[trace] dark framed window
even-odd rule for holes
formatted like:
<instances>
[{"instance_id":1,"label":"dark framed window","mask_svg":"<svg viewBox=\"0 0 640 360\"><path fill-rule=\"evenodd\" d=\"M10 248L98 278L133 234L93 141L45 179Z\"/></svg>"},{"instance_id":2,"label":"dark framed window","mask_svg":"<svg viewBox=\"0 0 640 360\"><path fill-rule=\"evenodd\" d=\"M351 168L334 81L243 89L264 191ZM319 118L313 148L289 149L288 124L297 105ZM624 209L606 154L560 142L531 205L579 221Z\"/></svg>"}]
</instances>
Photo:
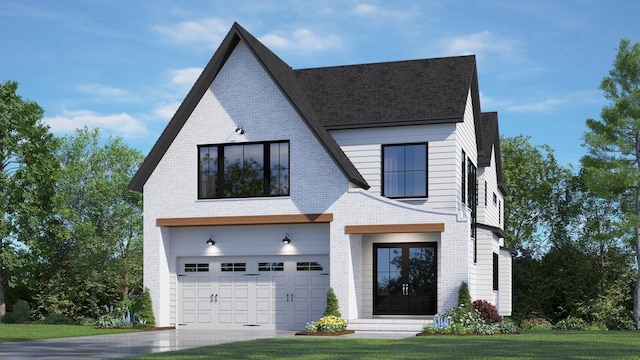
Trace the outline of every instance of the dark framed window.
<instances>
[{"instance_id":1,"label":"dark framed window","mask_svg":"<svg viewBox=\"0 0 640 360\"><path fill-rule=\"evenodd\" d=\"M259 262L258 269L258 271L262 272L267 271L284 271L284 262Z\"/></svg>"},{"instance_id":2,"label":"dark framed window","mask_svg":"<svg viewBox=\"0 0 640 360\"><path fill-rule=\"evenodd\" d=\"M494 253L493 254L493 289L494 291L498 291L499 285L499 259L498 254Z\"/></svg>"},{"instance_id":3,"label":"dark framed window","mask_svg":"<svg viewBox=\"0 0 640 360\"><path fill-rule=\"evenodd\" d=\"M404 198L427 197L427 159L428 143L419 143L417 144L387 145L382 145L382 155L383 159L382 170L383 174L382 179L382 195L391 198Z\"/></svg>"},{"instance_id":4,"label":"dark framed window","mask_svg":"<svg viewBox=\"0 0 640 360\"><path fill-rule=\"evenodd\" d=\"M242 272L246 271L246 263L221 263L221 272Z\"/></svg>"},{"instance_id":5,"label":"dark framed window","mask_svg":"<svg viewBox=\"0 0 640 360\"><path fill-rule=\"evenodd\" d=\"M188 263L184 265L184 271L187 272L209 272L209 264L207 263Z\"/></svg>"},{"instance_id":6,"label":"dark framed window","mask_svg":"<svg viewBox=\"0 0 640 360\"><path fill-rule=\"evenodd\" d=\"M466 204L466 200L467 184L466 186L467 177L466 173L467 165L466 154L464 150L462 150L461 159L461 169L462 173L461 176L461 200L463 204Z\"/></svg>"},{"instance_id":7,"label":"dark framed window","mask_svg":"<svg viewBox=\"0 0 640 360\"><path fill-rule=\"evenodd\" d=\"M474 240L474 263L477 262L477 218L478 196L477 168L471 161L470 158L467 161L467 205L471 212L471 229L470 227L471 236Z\"/></svg>"},{"instance_id":8,"label":"dark framed window","mask_svg":"<svg viewBox=\"0 0 640 360\"><path fill-rule=\"evenodd\" d=\"M289 141L283 141L272 142L208 145L198 147L198 199L255 197L268 196L289 196Z\"/></svg>"},{"instance_id":9,"label":"dark framed window","mask_svg":"<svg viewBox=\"0 0 640 360\"><path fill-rule=\"evenodd\" d=\"M324 266L320 263L313 261L311 262L297 262L296 265L296 271L322 271Z\"/></svg>"}]
</instances>

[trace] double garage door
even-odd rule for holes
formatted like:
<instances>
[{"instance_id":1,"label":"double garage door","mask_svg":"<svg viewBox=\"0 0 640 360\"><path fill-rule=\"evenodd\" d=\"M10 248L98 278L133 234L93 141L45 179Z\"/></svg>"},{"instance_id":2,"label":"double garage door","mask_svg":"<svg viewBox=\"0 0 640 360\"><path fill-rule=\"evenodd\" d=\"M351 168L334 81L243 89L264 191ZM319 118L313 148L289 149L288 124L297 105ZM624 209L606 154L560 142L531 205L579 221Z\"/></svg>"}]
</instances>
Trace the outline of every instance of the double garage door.
<instances>
[{"instance_id":1,"label":"double garage door","mask_svg":"<svg viewBox=\"0 0 640 360\"><path fill-rule=\"evenodd\" d=\"M303 330L308 322L317 321L322 315L326 306L326 291L329 285L328 256L267 256L265 257L250 257L182 258L179 264L178 283L178 323L180 327L199 329L234 329L254 327L266 330Z\"/></svg>"}]
</instances>

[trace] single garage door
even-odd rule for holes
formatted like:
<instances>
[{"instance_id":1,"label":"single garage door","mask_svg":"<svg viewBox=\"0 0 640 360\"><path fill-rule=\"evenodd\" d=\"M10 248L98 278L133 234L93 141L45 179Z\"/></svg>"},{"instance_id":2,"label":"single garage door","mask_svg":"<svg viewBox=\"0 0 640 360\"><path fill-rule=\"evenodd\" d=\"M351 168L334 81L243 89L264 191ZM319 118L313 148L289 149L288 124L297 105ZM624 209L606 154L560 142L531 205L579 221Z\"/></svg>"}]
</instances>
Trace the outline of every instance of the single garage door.
<instances>
[{"instance_id":1,"label":"single garage door","mask_svg":"<svg viewBox=\"0 0 640 360\"><path fill-rule=\"evenodd\" d=\"M274 256L272 257L248 257L184 258L180 260L178 279L179 327L202 329L214 328L231 329L254 327L269 329L303 330L308 322L317 321L322 315L326 306L326 291L329 285L328 256Z\"/></svg>"}]
</instances>

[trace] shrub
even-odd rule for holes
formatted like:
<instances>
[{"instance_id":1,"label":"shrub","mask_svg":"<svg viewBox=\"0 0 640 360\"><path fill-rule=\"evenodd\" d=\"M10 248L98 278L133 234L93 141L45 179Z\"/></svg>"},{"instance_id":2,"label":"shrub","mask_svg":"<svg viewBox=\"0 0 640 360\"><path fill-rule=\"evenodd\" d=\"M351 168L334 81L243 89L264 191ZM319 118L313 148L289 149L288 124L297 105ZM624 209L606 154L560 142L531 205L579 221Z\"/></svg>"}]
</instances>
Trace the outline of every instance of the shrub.
<instances>
[{"instance_id":1,"label":"shrub","mask_svg":"<svg viewBox=\"0 0 640 360\"><path fill-rule=\"evenodd\" d=\"M31 318L29 305L26 301L22 300L16 300L18 301L14 304L13 311L5 314L2 318L2 322L6 324L21 324L29 322Z\"/></svg>"},{"instance_id":2,"label":"shrub","mask_svg":"<svg viewBox=\"0 0 640 360\"><path fill-rule=\"evenodd\" d=\"M473 309L477 311L479 316L487 323L491 324L495 323L499 323L502 321L502 317L498 313L497 308L492 304L485 300L475 300L473 303Z\"/></svg>"},{"instance_id":3,"label":"shrub","mask_svg":"<svg viewBox=\"0 0 640 360\"><path fill-rule=\"evenodd\" d=\"M470 295L467 282L463 281L460 286L458 293L458 305L463 305L467 307L467 308L471 308L472 304Z\"/></svg>"},{"instance_id":4,"label":"shrub","mask_svg":"<svg viewBox=\"0 0 640 360\"><path fill-rule=\"evenodd\" d=\"M517 333L518 329L512 321L508 319L502 323L491 323L483 321L476 310L467 307L460 305L450 309L443 315L436 314L433 323L427 324L423 327L422 332L428 334L451 334L460 335L471 334L492 335L496 333Z\"/></svg>"},{"instance_id":5,"label":"shrub","mask_svg":"<svg viewBox=\"0 0 640 360\"><path fill-rule=\"evenodd\" d=\"M575 317L569 317L562 320L555 324L553 328L554 330L575 331L582 331L590 329L589 325L583 319Z\"/></svg>"},{"instance_id":6,"label":"shrub","mask_svg":"<svg viewBox=\"0 0 640 360\"><path fill-rule=\"evenodd\" d=\"M78 323L72 318L68 316L61 314L53 314L44 319L43 323L46 324L67 325L74 325Z\"/></svg>"},{"instance_id":7,"label":"shrub","mask_svg":"<svg viewBox=\"0 0 640 360\"><path fill-rule=\"evenodd\" d=\"M125 324L122 319L122 318L118 316L113 313L111 313L100 316L96 322L96 325L101 328L121 328L131 326L131 324Z\"/></svg>"},{"instance_id":8,"label":"shrub","mask_svg":"<svg viewBox=\"0 0 640 360\"><path fill-rule=\"evenodd\" d=\"M344 320L339 317L333 316L325 316L316 322L315 325L317 331L324 332L338 332L346 330L347 324Z\"/></svg>"},{"instance_id":9,"label":"shrub","mask_svg":"<svg viewBox=\"0 0 640 360\"><path fill-rule=\"evenodd\" d=\"M474 335L475 334L486 335L493 335L496 331L496 327L489 323L480 323L482 324L478 324L473 330Z\"/></svg>"},{"instance_id":10,"label":"shrub","mask_svg":"<svg viewBox=\"0 0 640 360\"><path fill-rule=\"evenodd\" d=\"M633 312L628 310L624 310L619 312L612 312L605 316L604 321L604 325L610 330L637 330L633 318Z\"/></svg>"},{"instance_id":11,"label":"shrub","mask_svg":"<svg viewBox=\"0 0 640 360\"><path fill-rule=\"evenodd\" d=\"M340 318L341 318L341 315L339 311L339 307L337 298L332 288L330 286L327 290L326 299L326 308L323 314L324 317L330 316L334 316Z\"/></svg>"},{"instance_id":12,"label":"shrub","mask_svg":"<svg viewBox=\"0 0 640 360\"><path fill-rule=\"evenodd\" d=\"M502 333L509 334L518 333L518 329L516 325L511 321L504 321L501 323L496 325L497 332Z\"/></svg>"},{"instance_id":13,"label":"shrub","mask_svg":"<svg viewBox=\"0 0 640 360\"><path fill-rule=\"evenodd\" d=\"M155 327L155 318L153 313L152 302L149 291L146 287L144 291L141 295L134 303L132 306L132 312L138 320L136 322L138 326L149 327Z\"/></svg>"},{"instance_id":14,"label":"shrub","mask_svg":"<svg viewBox=\"0 0 640 360\"><path fill-rule=\"evenodd\" d=\"M451 322L451 326L455 331L457 327L469 328L471 330L481 323L480 319L477 312L472 308L461 304L457 307L451 308L444 314L448 316Z\"/></svg>"},{"instance_id":15,"label":"shrub","mask_svg":"<svg viewBox=\"0 0 640 360\"><path fill-rule=\"evenodd\" d=\"M547 320L543 318L530 318L528 319L522 320L519 327L525 330L550 330L554 327L553 326L550 321Z\"/></svg>"}]
</instances>

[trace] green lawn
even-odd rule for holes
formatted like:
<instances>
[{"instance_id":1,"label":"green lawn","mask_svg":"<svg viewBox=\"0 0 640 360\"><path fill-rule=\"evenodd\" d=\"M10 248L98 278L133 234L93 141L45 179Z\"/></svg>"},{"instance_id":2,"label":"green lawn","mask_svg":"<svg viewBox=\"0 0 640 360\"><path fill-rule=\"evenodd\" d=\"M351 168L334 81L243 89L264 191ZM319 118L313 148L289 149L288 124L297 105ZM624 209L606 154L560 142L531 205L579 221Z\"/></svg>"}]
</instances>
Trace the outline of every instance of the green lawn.
<instances>
[{"instance_id":1,"label":"green lawn","mask_svg":"<svg viewBox=\"0 0 640 360\"><path fill-rule=\"evenodd\" d=\"M135 359L296 359L302 358L306 360L325 359L486 359L613 359L640 359L640 332L556 332L546 331L525 333L518 335L413 337L397 340L362 339L311 337L268 339L234 343L137 357Z\"/></svg>"},{"instance_id":2,"label":"green lawn","mask_svg":"<svg viewBox=\"0 0 640 360\"><path fill-rule=\"evenodd\" d=\"M80 336L101 335L137 331L142 330L125 329L97 329L93 326L67 325L46 325L42 324L38 325L34 324L24 325L4 324L0 324L0 343L57 338L76 337Z\"/></svg>"}]
</instances>

